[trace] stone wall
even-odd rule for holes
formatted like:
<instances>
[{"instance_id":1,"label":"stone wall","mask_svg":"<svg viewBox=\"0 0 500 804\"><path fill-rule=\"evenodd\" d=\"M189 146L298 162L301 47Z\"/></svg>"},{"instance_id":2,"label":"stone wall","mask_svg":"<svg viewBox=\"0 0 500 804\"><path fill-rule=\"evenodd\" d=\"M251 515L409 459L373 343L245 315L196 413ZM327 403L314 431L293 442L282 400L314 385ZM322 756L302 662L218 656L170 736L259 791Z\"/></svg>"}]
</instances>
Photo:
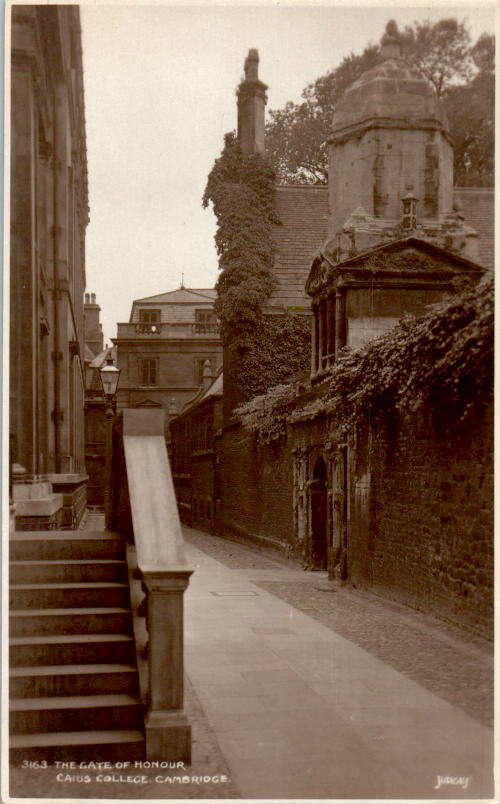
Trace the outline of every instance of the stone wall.
<instances>
[{"instance_id":1,"label":"stone wall","mask_svg":"<svg viewBox=\"0 0 500 804\"><path fill-rule=\"evenodd\" d=\"M350 465L351 517L349 532L349 580L393 599L468 628L487 637L492 637L493 609L493 428L491 412L487 411L463 428L447 426L446 411L432 411L417 421L379 422L373 431L369 454L359 443Z\"/></svg>"}]
</instances>

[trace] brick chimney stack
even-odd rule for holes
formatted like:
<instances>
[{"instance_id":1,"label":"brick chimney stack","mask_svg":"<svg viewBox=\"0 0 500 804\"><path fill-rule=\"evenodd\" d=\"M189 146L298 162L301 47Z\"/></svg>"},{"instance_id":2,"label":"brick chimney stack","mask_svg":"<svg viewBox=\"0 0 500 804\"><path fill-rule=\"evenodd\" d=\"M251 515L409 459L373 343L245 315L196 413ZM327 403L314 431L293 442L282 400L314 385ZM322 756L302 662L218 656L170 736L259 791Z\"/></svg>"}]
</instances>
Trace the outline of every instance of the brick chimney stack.
<instances>
[{"instance_id":1,"label":"brick chimney stack","mask_svg":"<svg viewBox=\"0 0 500 804\"><path fill-rule=\"evenodd\" d=\"M102 326L100 322L100 316L101 308L96 302L96 297L95 293L85 293L84 300L84 336L85 342L92 352L96 356L103 351L103 339Z\"/></svg>"},{"instance_id":2,"label":"brick chimney stack","mask_svg":"<svg viewBox=\"0 0 500 804\"><path fill-rule=\"evenodd\" d=\"M265 148L264 138L265 134L265 107L267 100L266 91L268 87L258 78L258 71L259 57L257 49L250 49L244 65L245 78L240 84L237 91L238 119L238 139L244 154L263 153Z\"/></svg>"}]
</instances>

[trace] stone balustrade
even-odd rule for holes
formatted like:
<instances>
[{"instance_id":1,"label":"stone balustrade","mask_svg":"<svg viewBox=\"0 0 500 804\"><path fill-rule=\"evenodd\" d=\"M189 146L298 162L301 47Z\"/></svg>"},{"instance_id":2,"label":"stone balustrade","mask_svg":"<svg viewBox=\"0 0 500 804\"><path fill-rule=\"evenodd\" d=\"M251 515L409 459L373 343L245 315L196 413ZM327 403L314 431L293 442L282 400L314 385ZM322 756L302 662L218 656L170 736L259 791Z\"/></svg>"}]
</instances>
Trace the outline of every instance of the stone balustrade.
<instances>
[{"instance_id":1,"label":"stone balustrade","mask_svg":"<svg viewBox=\"0 0 500 804\"><path fill-rule=\"evenodd\" d=\"M183 647L183 594L193 570L186 563L182 533L164 439L163 409L126 409L123 413L123 441L138 566L147 597L147 620L149 636L148 664L149 674L148 707L145 721L147 758L191 761L191 728L183 709L184 686Z\"/></svg>"}]
</instances>

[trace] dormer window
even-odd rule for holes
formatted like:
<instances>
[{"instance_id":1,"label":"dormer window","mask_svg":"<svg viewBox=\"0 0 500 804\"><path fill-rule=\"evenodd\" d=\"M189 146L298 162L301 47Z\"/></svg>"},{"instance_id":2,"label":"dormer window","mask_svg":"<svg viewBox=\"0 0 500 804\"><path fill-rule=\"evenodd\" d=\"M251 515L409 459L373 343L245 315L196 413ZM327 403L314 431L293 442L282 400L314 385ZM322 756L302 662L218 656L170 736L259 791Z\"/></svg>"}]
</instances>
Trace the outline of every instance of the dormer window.
<instances>
[{"instance_id":1,"label":"dormer window","mask_svg":"<svg viewBox=\"0 0 500 804\"><path fill-rule=\"evenodd\" d=\"M201 334L217 332L217 320L212 310L198 309L195 312L195 323L194 328L195 332Z\"/></svg>"},{"instance_id":2,"label":"dormer window","mask_svg":"<svg viewBox=\"0 0 500 804\"><path fill-rule=\"evenodd\" d=\"M139 309L139 322L137 329L139 334L158 334L161 330L161 311L158 309Z\"/></svg>"}]
</instances>

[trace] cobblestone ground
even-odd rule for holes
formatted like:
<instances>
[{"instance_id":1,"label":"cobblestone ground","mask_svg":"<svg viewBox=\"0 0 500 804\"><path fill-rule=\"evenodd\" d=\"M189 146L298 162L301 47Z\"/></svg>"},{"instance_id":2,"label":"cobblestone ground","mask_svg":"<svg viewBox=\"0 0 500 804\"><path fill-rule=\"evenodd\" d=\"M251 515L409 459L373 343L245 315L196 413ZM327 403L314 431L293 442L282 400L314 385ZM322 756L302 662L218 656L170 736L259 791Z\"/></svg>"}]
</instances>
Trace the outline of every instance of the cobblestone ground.
<instances>
[{"instance_id":1,"label":"cobblestone ground","mask_svg":"<svg viewBox=\"0 0 500 804\"><path fill-rule=\"evenodd\" d=\"M493 668L492 645L474 636L466 637L457 629L413 610L350 587L336 587L315 573L306 572L303 583L269 580L253 581L258 586L285 601L388 664L432 692L465 711L479 722L493 727ZM219 561L235 569L278 569L284 565L253 548L187 529L186 540Z\"/></svg>"}]
</instances>

